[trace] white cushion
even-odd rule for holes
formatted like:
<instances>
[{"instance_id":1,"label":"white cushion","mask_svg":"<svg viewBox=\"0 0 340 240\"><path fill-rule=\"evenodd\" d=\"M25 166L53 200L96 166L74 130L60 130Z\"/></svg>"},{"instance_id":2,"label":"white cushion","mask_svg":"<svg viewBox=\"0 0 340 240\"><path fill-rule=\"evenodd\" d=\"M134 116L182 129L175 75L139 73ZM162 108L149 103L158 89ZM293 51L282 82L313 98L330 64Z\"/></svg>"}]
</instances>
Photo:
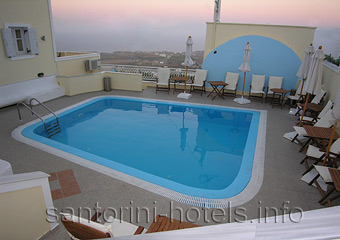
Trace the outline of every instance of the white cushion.
<instances>
[{"instance_id":1,"label":"white cushion","mask_svg":"<svg viewBox=\"0 0 340 240\"><path fill-rule=\"evenodd\" d=\"M264 85L265 81L265 75L257 75L253 74L252 76L251 89L251 93L264 93L263 90Z\"/></svg>"},{"instance_id":2,"label":"white cushion","mask_svg":"<svg viewBox=\"0 0 340 240\"><path fill-rule=\"evenodd\" d=\"M329 171L329 167L322 166L316 165L314 165L315 168L325 182L333 182Z\"/></svg>"},{"instance_id":3,"label":"white cushion","mask_svg":"<svg viewBox=\"0 0 340 240\"><path fill-rule=\"evenodd\" d=\"M312 145L309 145L307 151L306 155L310 157L319 158L326 152L324 152L320 151L319 148Z\"/></svg>"},{"instance_id":4,"label":"white cushion","mask_svg":"<svg viewBox=\"0 0 340 240\"><path fill-rule=\"evenodd\" d=\"M225 81L228 85L227 86L225 89L230 90L236 90L236 88L239 78L239 73L227 72L226 76Z\"/></svg>"},{"instance_id":5,"label":"white cushion","mask_svg":"<svg viewBox=\"0 0 340 240\"><path fill-rule=\"evenodd\" d=\"M269 77L268 86L268 94L273 94L273 91L272 93L271 89L276 88L280 89L282 86L283 77L271 76Z\"/></svg>"},{"instance_id":6,"label":"white cushion","mask_svg":"<svg viewBox=\"0 0 340 240\"><path fill-rule=\"evenodd\" d=\"M170 77L170 69L168 68L158 68L157 71L158 83L162 83L167 85Z\"/></svg>"},{"instance_id":7,"label":"white cushion","mask_svg":"<svg viewBox=\"0 0 340 240\"><path fill-rule=\"evenodd\" d=\"M207 76L208 70L197 69L195 74L194 83L198 85L199 86L203 86L203 82L205 81Z\"/></svg>"},{"instance_id":8,"label":"white cushion","mask_svg":"<svg viewBox=\"0 0 340 240\"><path fill-rule=\"evenodd\" d=\"M306 131L303 127L295 126L293 126L294 130L296 131L299 136L307 136L308 135Z\"/></svg>"},{"instance_id":9,"label":"white cushion","mask_svg":"<svg viewBox=\"0 0 340 240\"><path fill-rule=\"evenodd\" d=\"M112 236L111 225L105 225L101 224L91 221L90 221L86 219L75 216L68 213L61 213L63 212L59 213L64 216L67 220L74 222L83 224L84 225L95 229L104 233L110 232Z\"/></svg>"}]
</instances>

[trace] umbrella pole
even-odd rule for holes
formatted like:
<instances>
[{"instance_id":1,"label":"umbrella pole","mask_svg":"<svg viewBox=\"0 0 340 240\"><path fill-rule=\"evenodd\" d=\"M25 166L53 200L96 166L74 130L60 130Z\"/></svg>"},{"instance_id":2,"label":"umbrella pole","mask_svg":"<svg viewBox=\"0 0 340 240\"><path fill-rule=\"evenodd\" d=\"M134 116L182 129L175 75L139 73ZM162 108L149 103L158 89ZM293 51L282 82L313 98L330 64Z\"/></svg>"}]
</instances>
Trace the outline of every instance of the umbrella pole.
<instances>
[{"instance_id":1,"label":"umbrella pole","mask_svg":"<svg viewBox=\"0 0 340 240\"><path fill-rule=\"evenodd\" d=\"M302 94L304 85L306 79L305 77L302 81L302 86L300 91L300 95L298 99L297 103L299 103L301 98L302 98Z\"/></svg>"},{"instance_id":2,"label":"umbrella pole","mask_svg":"<svg viewBox=\"0 0 340 240\"><path fill-rule=\"evenodd\" d=\"M301 128L302 124L303 118L305 114L306 108L309 98L309 93L307 93L306 101L305 102L302 115L300 121L299 125Z\"/></svg>"},{"instance_id":3,"label":"umbrella pole","mask_svg":"<svg viewBox=\"0 0 340 240\"><path fill-rule=\"evenodd\" d=\"M325 152L325 156L323 162L323 166L325 166L327 157L329 155L330 149L331 146L334 139L334 137L335 135L338 122L336 121L333 127L333 129L330 140L329 141L329 142L326 153Z\"/></svg>"},{"instance_id":4,"label":"umbrella pole","mask_svg":"<svg viewBox=\"0 0 340 240\"><path fill-rule=\"evenodd\" d=\"M244 93L245 82L246 76L246 72L244 72L244 79L243 84L242 97L243 99Z\"/></svg>"},{"instance_id":5,"label":"umbrella pole","mask_svg":"<svg viewBox=\"0 0 340 240\"><path fill-rule=\"evenodd\" d=\"M187 74L188 72L188 66L186 66L186 78L185 82L184 93L186 92L186 86L188 78Z\"/></svg>"}]
</instances>

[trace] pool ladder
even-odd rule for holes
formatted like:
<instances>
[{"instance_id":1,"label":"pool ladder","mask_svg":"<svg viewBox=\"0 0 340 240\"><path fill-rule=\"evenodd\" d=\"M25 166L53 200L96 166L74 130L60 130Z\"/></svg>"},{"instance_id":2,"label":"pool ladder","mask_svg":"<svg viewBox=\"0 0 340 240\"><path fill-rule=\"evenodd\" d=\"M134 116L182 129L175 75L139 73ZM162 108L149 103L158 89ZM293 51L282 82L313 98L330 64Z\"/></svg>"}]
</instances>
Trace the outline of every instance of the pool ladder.
<instances>
[{"instance_id":1,"label":"pool ladder","mask_svg":"<svg viewBox=\"0 0 340 240\"><path fill-rule=\"evenodd\" d=\"M20 111L19 106L22 105L28 109L32 114L33 115L40 119L43 122L46 133L48 138L49 138L58 133L61 132L60 123L59 125L59 120L56 114L45 105L35 98L31 98L28 106L25 102L21 102L17 103L17 109L20 122L22 119ZM33 107L32 102L35 101L44 108L55 117L55 120L48 124L45 121L40 115L33 110Z\"/></svg>"}]
</instances>

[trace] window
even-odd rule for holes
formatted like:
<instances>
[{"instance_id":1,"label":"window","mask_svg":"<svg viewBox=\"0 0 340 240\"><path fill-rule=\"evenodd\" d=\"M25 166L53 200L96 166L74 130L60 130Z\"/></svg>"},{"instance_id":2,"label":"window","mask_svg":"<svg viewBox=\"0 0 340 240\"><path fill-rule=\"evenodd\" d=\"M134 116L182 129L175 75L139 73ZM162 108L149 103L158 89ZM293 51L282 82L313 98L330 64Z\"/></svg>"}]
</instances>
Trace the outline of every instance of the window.
<instances>
[{"instance_id":1,"label":"window","mask_svg":"<svg viewBox=\"0 0 340 240\"><path fill-rule=\"evenodd\" d=\"M13 24L5 23L5 28L2 29L2 34L5 48L7 57L13 60L17 59L30 58L34 57L34 56L39 54L39 50L38 45L36 29L32 28L27 24Z\"/></svg>"}]
</instances>

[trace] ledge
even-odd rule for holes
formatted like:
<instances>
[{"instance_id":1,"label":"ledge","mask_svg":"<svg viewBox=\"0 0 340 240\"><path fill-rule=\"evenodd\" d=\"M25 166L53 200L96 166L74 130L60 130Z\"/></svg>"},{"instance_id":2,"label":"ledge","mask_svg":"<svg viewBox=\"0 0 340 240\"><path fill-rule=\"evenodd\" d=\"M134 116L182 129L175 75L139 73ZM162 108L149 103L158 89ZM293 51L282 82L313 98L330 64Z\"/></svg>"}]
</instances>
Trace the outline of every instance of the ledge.
<instances>
[{"instance_id":1,"label":"ledge","mask_svg":"<svg viewBox=\"0 0 340 240\"><path fill-rule=\"evenodd\" d=\"M100 54L98 53L85 53L83 54L74 55L70 56L58 57L56 59L57 62L62 61L72 60L77 59L88 58L92 57L96 57L100 59Z\"/></svg>"},{"instance_id":2,"label":"ledge","mask_svg":"<svg viewBox=\"0 0 340 240\"><path fill-rule=\"evenodd\" d=\"M40 171L36 172L26 173L21 174L17 174L1 176L0 179L0 185L8 184L16 182L20 182L30 180L44 178L48 178L50 175Z\"/></svg>"},{"instance_id":3,"label":"ledge","mask_svg":"<svg viewBox=\"0 0 340 240\"><path fill-rule=\"evenodd\" d=\"M327 61L323 61L323 65L335 72L338 73L339 73L339 71L340 67L334 64Z\"/></svg>"}]
</instances>

